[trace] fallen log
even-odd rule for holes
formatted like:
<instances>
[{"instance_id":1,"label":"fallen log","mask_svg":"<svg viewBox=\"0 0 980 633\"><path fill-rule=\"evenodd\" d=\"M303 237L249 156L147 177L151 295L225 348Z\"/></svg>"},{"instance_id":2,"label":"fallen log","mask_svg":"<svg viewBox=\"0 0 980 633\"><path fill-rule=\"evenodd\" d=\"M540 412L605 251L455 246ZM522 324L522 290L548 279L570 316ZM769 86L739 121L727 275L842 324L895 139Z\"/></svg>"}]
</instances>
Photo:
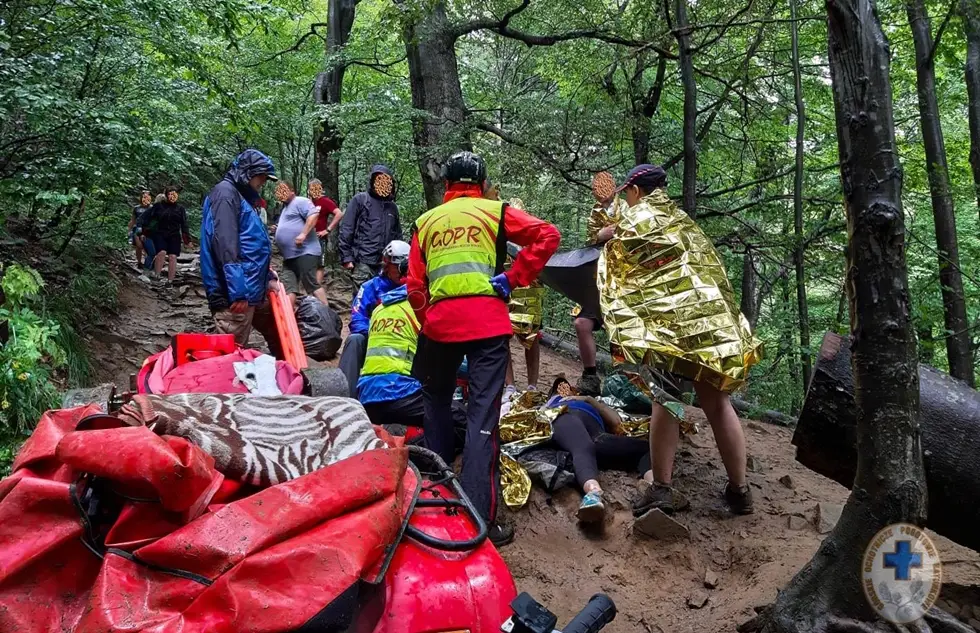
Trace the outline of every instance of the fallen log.
<instances>
[{"instance_id":1,"label":"fallen log","mask_svg":"<svg viewBox=\"0 0 980 633\"><path fill-rule=\"evenodd\" d=\"M963 383L931 367L919 365L920 397L919 421L929 500L927 527L969 548L980 551L980 461L980 394ZM796 460L805 466L849 488L853 485L857 460L856 437L856 411L849 339L829 332L824 338L793 440L797 449Z\"/></svg>"},{"instance_id":2,"label":"fallen log","mask_svg":"<svg viewBox=\"0 0 980 633\"><path fill-rule=\"evenodd\" d=\"M744 417L757 420L776 425L791 427L796 424L796 419L778 411L765 409L737 397L731 397L732 404L738 413ZM577 344L562 340L546 332L542 332L541 341L544 346L577 359L580 358ZM611 355L602 351L597 351L597 365L607 371L611 370L613 366Z\"/></svg>"}]
</instances>

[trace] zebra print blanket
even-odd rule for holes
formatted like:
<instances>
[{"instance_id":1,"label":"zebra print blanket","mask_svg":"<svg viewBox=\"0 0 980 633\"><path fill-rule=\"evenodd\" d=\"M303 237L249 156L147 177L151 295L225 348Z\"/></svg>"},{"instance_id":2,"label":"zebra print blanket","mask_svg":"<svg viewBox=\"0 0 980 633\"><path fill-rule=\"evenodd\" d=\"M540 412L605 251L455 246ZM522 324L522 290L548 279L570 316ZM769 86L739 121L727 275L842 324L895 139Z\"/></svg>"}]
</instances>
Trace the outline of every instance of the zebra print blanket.
<instances>
[{"instance_id":1,"label":"zebra print blanket","mask_svg":"<svg viewBox=\"0 0 980 633\"><path fill-rule=\"evenodd\" d=\"M180 394L167 396L138 395L118 413L121 420L130 425L146 425L157 434L183 437L194 443L214 457L216 468L228 478L253 485L266 486L285 482L364 451L387 446L376 433L361 404L354 399L334 397L317 398L300 396L258 397L245 394Z\"/></svg>"}]
</instances>

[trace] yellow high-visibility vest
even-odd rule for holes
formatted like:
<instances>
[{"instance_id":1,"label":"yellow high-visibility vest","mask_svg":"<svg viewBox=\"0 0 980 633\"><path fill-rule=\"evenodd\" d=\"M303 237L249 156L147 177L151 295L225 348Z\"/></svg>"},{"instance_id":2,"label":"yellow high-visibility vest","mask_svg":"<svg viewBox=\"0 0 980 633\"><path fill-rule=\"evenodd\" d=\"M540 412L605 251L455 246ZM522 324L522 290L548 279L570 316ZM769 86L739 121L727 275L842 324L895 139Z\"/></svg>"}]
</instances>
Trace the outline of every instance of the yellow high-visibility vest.
<instances>
[{"instance_id":1,"label":"yellow high-visibility vest","mask_svg":"<svg viewBox=\"0 0 980 633\"><path fill-rule=\"evenodd\" d=\"M426 264L430 301L434 303L442 299L469 296L497 296L489 281L498 271L497 240L504 204L480 198L461 197L438 206L419 217L416 222L419 243Z\"/></svg>"},{"instance_id":2,"label":"yellow high-visibility vest","mask_svg":"<svg viewBox=\"0 0 980 633\"><path fill-rule=\"evenodd\" d=\"M372 313L365 360L361 375L395 374L410 376L412 372L412 366L417 349L420 324L409 303L406 299L395 303L377 306Z\"/></svg>"}]
</instances>

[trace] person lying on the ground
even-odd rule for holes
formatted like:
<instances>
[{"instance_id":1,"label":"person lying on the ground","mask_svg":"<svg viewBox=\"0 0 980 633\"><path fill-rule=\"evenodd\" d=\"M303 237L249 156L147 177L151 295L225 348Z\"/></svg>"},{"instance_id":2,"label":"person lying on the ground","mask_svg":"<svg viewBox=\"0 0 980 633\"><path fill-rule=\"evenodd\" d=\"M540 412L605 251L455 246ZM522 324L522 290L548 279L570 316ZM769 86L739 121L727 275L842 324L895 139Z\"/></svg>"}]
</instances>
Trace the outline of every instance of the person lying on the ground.
<instances>
[{"instance_id":1,"label":"person lying on the ground","mask_svg":"<svg viewBox=\"0 0 980 633\"><path fill-rule=\"evenodd\" d=\"M593 195L596 201L590 212L587 225L587 244L603 245L612 238L617 223L626 204L617 194L613 177L607 172L600 172L593 177L592 186ZM599 395L601 388L601 380L597 372L596 359L596 345L594 332L603 329L603 315L594 307L575 306L572 312L580 356L583 366L583 373L578 383L578 389L582 394Z\"/></svg>"},{"instance_id":2,"label":"person lying on the ground","mask_svg":"<svg viewBox=\"0 0 980 633\"><path fill-rule=\"evenodd\" d=\"M238 155L223 178L210 192L204 202L202 213L200 266L209 306L214 318L218 333L234 334L236 345L246 347L254 324L266 340L273 355L280 359L284 358L268 297L269 285L273 277L271 266L272 248L262 221L255 209L261 189L269 179L276 180L274 166L270 158L257 150L249 149Z\"/></svg>"},{"instance_id":3,"label":"person lying on the ground","mask_svg":"<svg viewBox=\"0 0 980 633\"><path fill-rule=\"evenodd\" d=\"M409 247L407 243L395 240L386 245L382 255L382 268L378 275L362 285L358 290L352 306L349 326L350 334L345 342L339 363L339 367L347 379L350 391L350 397L357 398L357 386L362 366L364 365L367 342L373 312L382 303L382 297L402 284L402 280L407 270Z\"/></svg>"},{"instance_id":4,"label":"person lying on the ground","mask_svg":"<svg viewBox=\"0 0 980 633\"><path fill-rule=\"evenodd\" d=\"M607 244L598 271L601 304L605 312L614 356L628 363L647 364L680 380L693 380L694 389L711 427L729 479L723 495L733 514L750 514L753 510L752 495L746 479L746 449L742 428L729 399L729 392L743 384L750 368L761 356L761 343L752 336L748 323L739 311L730 282L724 274L724 263L703 231L666 195L667 175L661 167L640 164L632 170L621 188L629 205L616 227L614 239ZM652 467L644 476L652 485L633 507L637 517L654 508L673 513L672 469L679 436L679 421L661 404L654 401L649 435ZM694 286L696 293L686 291Z\"/></svg>"},{"instance_id":5,"label":"person lying on the ground","mask_svg":"<svg viewBox=\"0 0 980 633\"><path fill-rule=\"evenodd\" d=\"M422 384L411 374L417 349L420 327L416 315L407 300L407 286L401 285L381 296L381 303L372 313L364 363L357 384L358 398L374 424L398 424L417 427L422 427L424 415Z\"/></svg>"},{"instance_id":6,"label":"person lying on the ground","mask_svg":"<svg viewBox=\"0 0 980 633\"><path fill-rule=\"evenodd\" d=\"M143 215L143 222L154 227L151 235L156 253L154 264L155 275L160 275L165 261L168 265L167 285L172 285L176 271L176 261L181 252L181 243L190 245L190 236L187 223L186 209L177 203L179 196L176 186L169 186L164 190L165 199L161 202L156 203Z\"/></svg>"},{"instance_id":7,"label":"person lying on the ground","mask_svg":"<svg viewBox=\"0 0 980 633\"><path fill-rule=\"evenodd\" d=\"M564 396L555 395L547 402L549 407L565 406L567 411L559 415L552 423L552 440L562 449L571 454L576 480L583 492L584 496L577 513L578 520L585 523L601 522L605 514L605 507L602 500L602 490L597 478L600 468L642 472L648 469L648 444L643 438L625 437L621 416L616 410L590 396Z\"/></svg>"},{"instance_id":8,"label":"person lying on the ground","mask_svg":"<svg viewBox=\"0 0 980 633\"><path fill-rule=\"evenodd\" d=\"M309 295L313 295L325 305L329 305L325 290L319 285L317 273L321 255L320 244L314 229L319 215L317 207L307 198L296 195L294 187L289 182L281 181L276 185L275 198L285 205L276 226L275 241L283 258L283 270L280 277L291 303L295 308L297 296L301 288Z\"/></svg>"}]
</instances>

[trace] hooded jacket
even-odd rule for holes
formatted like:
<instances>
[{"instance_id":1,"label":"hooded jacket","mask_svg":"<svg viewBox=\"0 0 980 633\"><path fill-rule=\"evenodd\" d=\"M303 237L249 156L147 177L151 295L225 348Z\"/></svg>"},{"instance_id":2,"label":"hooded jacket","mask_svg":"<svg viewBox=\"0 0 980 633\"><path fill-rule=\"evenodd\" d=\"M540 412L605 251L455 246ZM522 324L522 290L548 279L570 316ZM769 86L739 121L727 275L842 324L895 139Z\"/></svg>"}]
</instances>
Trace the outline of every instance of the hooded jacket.
<instances>
[{"instance_id":1,"label":"hooded jacket","mask_svg":"<svg viewBox=\"0 0 980 633\"><path fill-rule=\"evenodd\" d=\"M377 176L383 173L393 177L391 170L386 165L375 165L371 171L367 191L356 194L351 200L341 222L338 247L342 263L357 263L376 265L381 263L383 249L391 240L403 240L398 208L394 201L395 193L389 198L381 199L374 194L374 182Z\"/></svg>"},{"instance_id":2,"label":"hooded jacket","mask_svg":"<svg viewBox=\"0 0 980 633\"><path fill-rule=\"evenodd\" d=\"M254 175L267 174L274 176L275 172L271 159L259 151L250 149L243 152L237 157L224 177L211 191L204 202L201 232L201 270L210 310L216 312L227 309L234 302L244 300L251 306L260 305L265 299L271 262L271 244L264 225L254 205L258 204L259 194L247 184Z\"/></svg>"}]
</instances>

